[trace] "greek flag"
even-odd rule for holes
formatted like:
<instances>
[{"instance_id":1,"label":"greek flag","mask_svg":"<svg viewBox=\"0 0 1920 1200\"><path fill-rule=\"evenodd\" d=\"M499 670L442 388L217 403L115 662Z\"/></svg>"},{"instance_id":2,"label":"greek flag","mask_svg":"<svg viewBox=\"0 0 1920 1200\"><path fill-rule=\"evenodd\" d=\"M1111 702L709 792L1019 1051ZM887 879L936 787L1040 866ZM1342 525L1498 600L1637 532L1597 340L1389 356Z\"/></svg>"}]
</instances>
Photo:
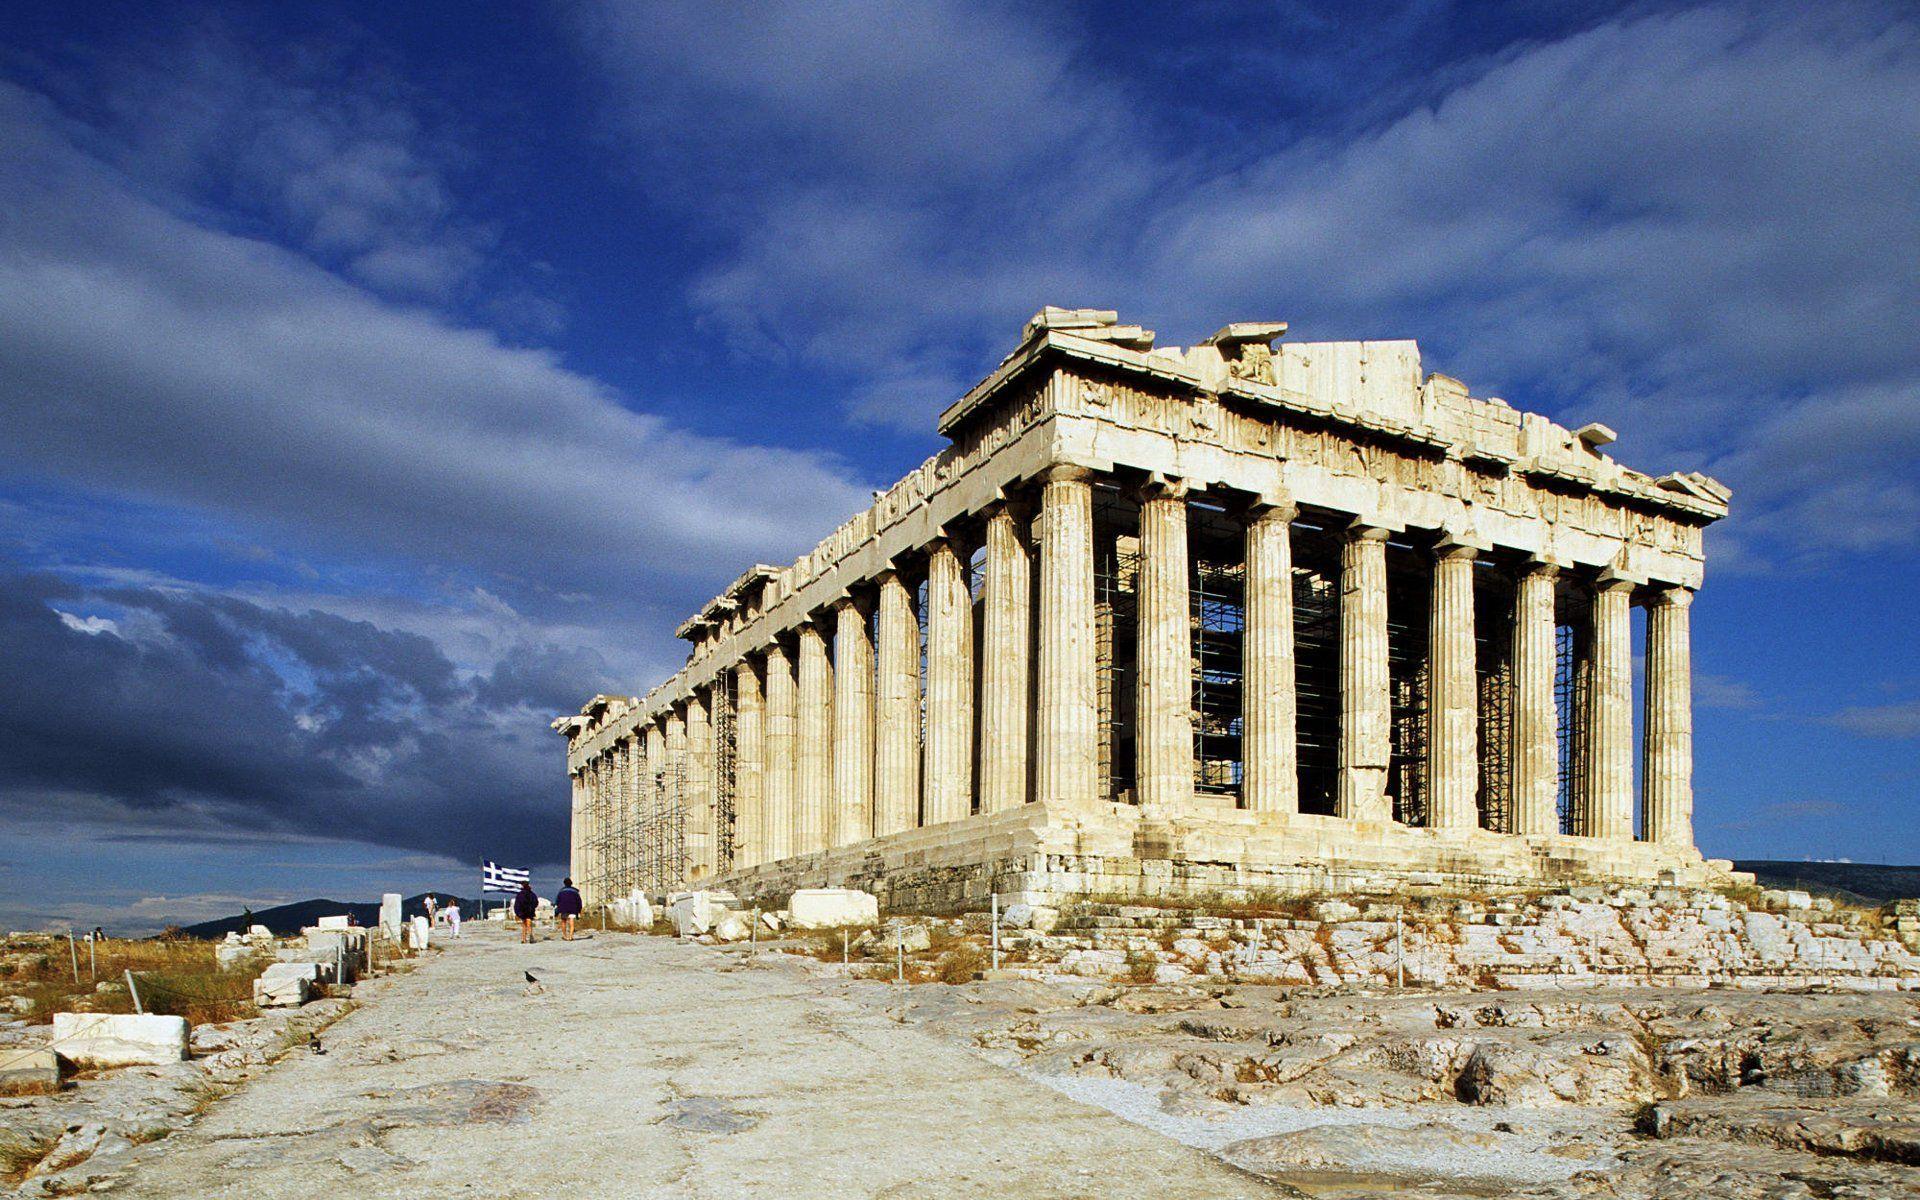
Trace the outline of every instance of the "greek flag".
<instances>
[{"instance_id":1,"label":"greek flag","mask_svg":"<svg viewBox=\"0 0 1920 1200\"><path fill-rule=\"evenodd\" d=\"M530 882L530 870L501 867L490 859L483 862L483 892L512 893L518 892L521 884Z\"/></svg>"}]
</instances>

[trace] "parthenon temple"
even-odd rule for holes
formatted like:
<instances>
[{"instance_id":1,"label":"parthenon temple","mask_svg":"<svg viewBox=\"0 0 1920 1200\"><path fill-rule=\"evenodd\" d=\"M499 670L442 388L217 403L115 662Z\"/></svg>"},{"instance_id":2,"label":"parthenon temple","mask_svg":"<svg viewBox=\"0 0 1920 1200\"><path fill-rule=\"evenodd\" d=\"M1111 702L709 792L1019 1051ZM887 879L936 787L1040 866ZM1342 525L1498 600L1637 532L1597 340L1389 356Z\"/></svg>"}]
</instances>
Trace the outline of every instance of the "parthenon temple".
<instances>
[{"instance_id":1,"label":"parthenon temple","mask_svg":"<svg viewBox=\"0 0 1920 1200\"><path fill-rule=\"evenodd\" d=\"M1414 341L1287 343L1282 322L1232 323L1192 348L1163 347L1111 311L1047 308L1032 318L1017 349L938 418L946 446L790 565L753 565L677 630L692 646L683 669L639 698L600 696L560 721L572 784L571 871L590 901L695 884L755 897L815 886L863 886L895 905L954 910L992 893L1047 897L1459 886L1507 890L1574 881L1715 882L1730 868L1694 847L1689 606L1703 578L1703 529L1727 513L1729 490L1701 473L1642 474L1610 459L1605 425L1568 429L1424 369Z\"/></svg>"}]
</instances>

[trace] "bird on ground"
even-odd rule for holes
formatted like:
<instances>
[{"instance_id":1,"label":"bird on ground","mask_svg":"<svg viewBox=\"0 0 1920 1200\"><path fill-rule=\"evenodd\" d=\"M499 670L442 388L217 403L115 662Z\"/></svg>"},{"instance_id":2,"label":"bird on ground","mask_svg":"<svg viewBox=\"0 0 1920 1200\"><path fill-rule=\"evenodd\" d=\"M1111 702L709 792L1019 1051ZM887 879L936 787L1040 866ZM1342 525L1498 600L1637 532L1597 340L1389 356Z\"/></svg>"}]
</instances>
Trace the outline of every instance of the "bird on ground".
<instances>
[{"instance_id":1,"label":"bird on ground","mask_svg":"<svg viewBox=\"0 0 1920 1200\"><path fill-rule=\"evenodd\" d=\"M536 984L539 982L535 976L529 971L523 971L524 978L528 984Z\"/></svg>"},{"instance_id":2,"label":"bird on ground","mask_svg":"<svg viewBox=\"0 0 1920 1200\"><path fill-rule=\"evenodd\" d=\"M314 1054L319 1055L323 1055L327 1052L323 1047L317 1035L310 1037L308 1045L309 1050Z\"/></svg>"}]
</instances>

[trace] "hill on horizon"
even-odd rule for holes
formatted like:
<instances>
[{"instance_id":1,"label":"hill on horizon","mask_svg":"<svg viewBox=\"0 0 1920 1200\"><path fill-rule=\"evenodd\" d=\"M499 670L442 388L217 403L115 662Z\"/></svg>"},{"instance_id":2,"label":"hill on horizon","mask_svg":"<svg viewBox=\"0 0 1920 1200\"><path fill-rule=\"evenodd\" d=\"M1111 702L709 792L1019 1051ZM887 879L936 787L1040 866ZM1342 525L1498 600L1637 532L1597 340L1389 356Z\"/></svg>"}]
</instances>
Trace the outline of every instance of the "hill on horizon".
<instances>
[{"instance_id":1,"label":"hill on horizon","mask_svg":"<svg viewBox=\"0 0 1920 1200\"><path fill-rule=\"evenodd\" d=\"M277 935L296 935L301 929L315 925L321 916L352 915L361 926L378 924L380 902L343 902L320 897L261 909L250 914L252 923L263 925ZM222 938L229 932L246 933L249 918L243 913L182 927L185 936L197 938ZM478 915L478 902L437 891L432 894L443 904L450 900L457 902L466 916ZM402 916L425 915L425 892L403 899Z\"/></svg>"},{"instance_id":2,"label":"hill on horizon","mask_svg":"<svg viewBox=\"0 0 1920 1200\"><path fill-rule=\"evenodd\" d=\"M1805 890L1859 903L1878 905L1893 900L1920 896L1920 865L1910 865L1778 860L1739 860L1734 862L1735 869L1754 873L1761 887Z\"/></svg>"}]
</instances>

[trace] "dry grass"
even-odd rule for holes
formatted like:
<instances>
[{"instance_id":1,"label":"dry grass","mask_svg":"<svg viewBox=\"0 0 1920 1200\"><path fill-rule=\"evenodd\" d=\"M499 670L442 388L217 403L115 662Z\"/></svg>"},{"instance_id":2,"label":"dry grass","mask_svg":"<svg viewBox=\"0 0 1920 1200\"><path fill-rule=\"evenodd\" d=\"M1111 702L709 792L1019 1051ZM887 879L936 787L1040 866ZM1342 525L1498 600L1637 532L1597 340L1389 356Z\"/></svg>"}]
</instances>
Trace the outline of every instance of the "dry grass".
<instances>
[{"instance_id":1,"label":"dry grass","mask_svg":"<svg viewBox=\"0 0 1920 1200\"><path fill-rule=\"evenodd\" d=\"M979 946L970 942L962 942L951 947L941 954L934 967L934 974L943 983L954 985L970 982L987 966L988 954Z\"/></svg>"},{"instance_id":2,"label":"dry grass","mask_svg":"<svg viewBox=\"0 0 1920 1200\"><path fill-rule=\"evenodd\" d=\"M38 1023L51 1022L53 1012L75 1010L116 1013L134 1012L132 998L124 988L125 972L133 971L146 1012L182 1016L192 1024L217 1023L255 1015L251 999L252 971L220 971L215 960L213 942L163 938L143 940L105 939L91 946L78 944L79 980L74 980L74 956L62 939L47 949L0 958L0 978L34 1003L26 1018ZM105 992L95 990L100 982L115 985Z\"/></svg>"},{"instance_id":3,"label":"dry grass","mask_svg":"<svg viewBox=\"0 0 1920 1200\"><path fill-rule=\"evenodd\" d=\"M0 1131L0 1181L10 1186L16 1186L23 1182L28 1173L51 1153L57 1141L52 1136Z\"/></svg>"}]
</instances>

